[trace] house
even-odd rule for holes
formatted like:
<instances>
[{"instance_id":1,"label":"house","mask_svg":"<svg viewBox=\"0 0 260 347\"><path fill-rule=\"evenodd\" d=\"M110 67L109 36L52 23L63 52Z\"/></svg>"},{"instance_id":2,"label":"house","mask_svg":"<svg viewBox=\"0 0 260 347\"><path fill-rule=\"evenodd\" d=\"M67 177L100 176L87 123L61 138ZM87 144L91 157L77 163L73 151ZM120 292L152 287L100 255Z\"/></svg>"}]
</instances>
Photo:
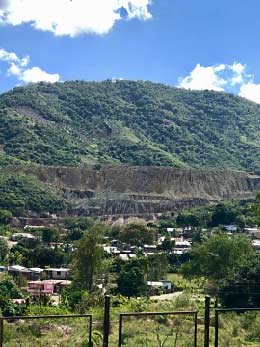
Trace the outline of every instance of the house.
<instances>
[{"instance_id":1,"label":"house","mask_svg":"<svg viewBox=\"0 0 260 347\"><path fill-rule=\"evenodd\" d=\"M61 280L67 280L69 277L70 269L66 268L48 268L50 269L45 269L44 271L46 275L46 279Z\"/></svg>"},{"instance_id":2,"label":"house","mask_svg":"<svg viewBox=\"0 0 260 347\"><path fill-rule=\"evenodd\" d=\"M44 280L40 281L32 281L28 282L28 286L27 289L28 293L35 297L43 295L49 295L60 294L65 286L70 285L72 281L64 280Z\"/></svg>"},{"instance_id":3,"label":"house","mask_svg":"<svg viewBox=\"0 0 260 347\"><path fill-rule=\"evenodd\" d=\"M33 296L39 296L42 294L48 294L50 295L54 293L54 284L51 282L45 281L41 281L37 280L39 281L32 281L28 282L28 284L27 291Z\"/></svg>"},{"instance_id":4,"label":"house","mask_svg":"<svg viewBox=\"0 0 260 347\"><path fill-rule=\"evenodd\" d=\"M122 244L121 241L117 240L118 239L113 239L112 241L111 239L110 245L113 247L120 248Z\"/></svg>"},{"instance_id":5,"label":"house","mask_svg":"<svg viewBox=\"0 0 260 347\"><path fill-rule=\"evenodd\" d=\"M15 278L21 277L25 279L26 280L32 281L39 280L41 277L42 272L43 274L43 269L39 268L28 268L18 265L8 266L8 273Z\"/></svg>"},{"instance_id":6,"label":"house","mask_svg":"<svg viewBox=\"0 0 260 347\"><path fill-rule=\"evenodd\" d=\"M14 304L21 305L26 303L26 299L16 298L18 299L11 299L11 302Z\"/></svg>"},{"instance_id":7,"label":"house","mask_svg":"<svg viewBox=\"0 0 260 347\"><path fill-rule=\"evenodd\" d=\"M13 265L8 267L8 273L14 278L19 278L17 277L24 278L25 280L29 280L30 278L31 271L25 267L18 265Z\"/></svg>"},{"instance_id":8,"label":"house","mask_svg":"<svg viewBox=\"0 0 260 347\"><path fill-rule=\"evenodd\" d=\"M120 253L120 252L117 247L113 246L104 246L103 248L106 253L110 255L119 255Z\"/></svg>"},{"instance_id":9,"label":"house","mask_svg":"<svg viewBox=\"0 0 260 347\"><path fill-rule=\"evenodd\" d=\"M167 233L171 235L175 234L175 228L171 227L167 227Z\"/></svg>"},{"instance_id":10,"label":"house","mask_svg":"<svg viewBox=\"0 0 260 347\"><path fill-rule=\"evenodd\" d=\"M29 240L36 240L37 238L31 234L29 233L15 233L11 235L10 240L14 241Z\"/></svg>"},{"instance_id":11,"label":"house","mask_svg":"<svg viewBox=\"0 0 260 347\"><path fill-rule=\"evenodd\" d=\"M260 240L255 239L253 240L252 241L252 245L255 249L259 251L260 249Z\"/></svg>"},{"instance_id":12,"label":"house","mask_svg":"<svg viewBox=\"0 0 260 347\"><path fill-rule=\"evenodd\" d=\"M49 245L50 248L53 249L62 249L63 251L64 247L64 243L60 242L50 242Z\"/></svg>"},{"instance_id":13,"label":"house","mask_svg":"<svg viewBox=\"0 0 260 347\"><path fill-rule=\"evenodd\" d=\"M152 292L154 292L157 288L157 290L159 289L163 291L165 293L169 293L173 292L173 286L171 281L166 280L162 280L160 281L147 281L147 286L149 287L149 291Z\"/></svg>"},{"instance_id":14,"label":"house","mask_svg":"<svg viewBox=\"0 0 260 347\"><path fill-rule=\"evenodd\" d=\"M155 245L144 245L143 248L143 252L147 255L157 254L159 252L157 246Z\"/></svg>"},{"instance_id":15,"label":"house","mask_svg":"<svg viewBox=\"0 0 260 347\"><path fill-rule=\"evenodd\" d=\"M244 228L244 230L249 237L250 238L260 239L260 229L256 228Z\"/></svg>"},{"instance_id":16,"label":"house","mask_svg":"<svg viewBox=\"0 0 260 347\"><path fill-rule=\"evenodd\" d=\"M125 252L121 252L119 255L120 259L124 260L128 260L131 259L136 258L136 254L129 252L127 254L126 250Z\"/></svg>"},{"instance_id":17,"label":"house","mask_svg":"<svg viewBox=\"0 0 260 347\"><path fill-rule=\"evenodd\" d=\"M41 226L31 225L25 225L24 228L24 230L35 229L41 229L46 228L46 226L40 225Z\"/></svg>"},{"instance_id":18,"label":"house","mask_svg":"<svg viewBox=\"0 0 260 347\"><path fill-rule=\"evenodd\" d=\"M6 267L4 266L0 266L0 273L5 272L6 271Z\"/></svg>"},{"instance_id":19,"label":"house","mask_svg":"<svg viewBox=\"0 0 260 347\"><path fill-rule=\"evenodd\" d=\"M30 277L29 275L31 281L33 281L40 280L44 271L42 268L39 268L35 267L33 268L29 268L29 271L31 271Z\"/></svg>"},{"instance_id":20,"label":"house","mask_svg":"<svg viewBox=\"0 0 260 347\"><path fill-rule=\"evenodd\" d=\"M234 233L238 231L238 227L235 225L225 225L224 228L225 230L231 233Z\"/></svg>"},{"instance_id":21,"label":"house","mask_svg":"<svg viewBox=\"0 0 260 347\"><path fill-rule=\"evenodd\" d=\"M188 252L191 247L191 242L182 238L173 238L170 240L175 241L174 252L174 254L180 254L178 255Z\"/></svg>"},{"instance_id":22,"label":"house","mask_svg":"<svg viewBox=\"0 0 260 347\"><path fill-rule=\"evenodd\" d=\"M176 235L181 236L183 235L183 228L175 228L175 231Z\"/></svg>"}]
</instances>

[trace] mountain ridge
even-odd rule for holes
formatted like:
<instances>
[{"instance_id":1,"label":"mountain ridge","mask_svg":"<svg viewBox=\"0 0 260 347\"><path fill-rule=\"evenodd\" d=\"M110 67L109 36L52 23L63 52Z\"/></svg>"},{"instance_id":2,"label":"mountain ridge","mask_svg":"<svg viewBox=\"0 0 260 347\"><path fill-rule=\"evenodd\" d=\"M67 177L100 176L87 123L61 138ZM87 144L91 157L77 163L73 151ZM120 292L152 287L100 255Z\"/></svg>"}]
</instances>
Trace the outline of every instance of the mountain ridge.
<instances>
[{"instance_id":1,"label":"mountain ridge","mask_svg":"<svg viewBox=\"0 0 260 347\"><path fill-rule=\"evenodd\" d=\"M85 164L102 164L176 167L217 169L222 168L250 171L260 171L260 159L258 155L260 148L260 105L230 94L210 91L191 91L145 81L114 81L109 80L101 82L72 81L50 84L41 82L37 84L15 88L11 91L0 95L0 163L3 167L8 164L35 163L43 165L78 166Z\"/></svg>"}]
</instances>

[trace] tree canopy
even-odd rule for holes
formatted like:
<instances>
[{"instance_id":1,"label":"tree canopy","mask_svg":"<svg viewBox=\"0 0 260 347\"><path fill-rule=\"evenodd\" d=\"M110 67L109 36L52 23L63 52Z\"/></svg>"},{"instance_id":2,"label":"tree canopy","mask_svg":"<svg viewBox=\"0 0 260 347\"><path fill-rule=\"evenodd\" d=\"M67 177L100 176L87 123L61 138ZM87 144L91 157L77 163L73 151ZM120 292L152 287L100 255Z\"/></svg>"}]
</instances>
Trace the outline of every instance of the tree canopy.
<instances>
[{"instance_id":1,"label":"tree canopy","mask_svg":"<svg viewBox=\"0 0 260 347\"><path fill-rule=\"evenodd\" d=\"M94 226L84 233L81 239L75 242L75 251L72 257L73 279L74 284L76 288L83 290L92 291L95 289L95 284L97 284L97 280L100 280L99 276L101 275L102 271L102 261L104 257L104 253L103 249L101 245L102 240L103 230L101 226Z\"/></svg>"},{"instance_id":2,"label":"tree canopy","mask_svg":"<svg viewBox=\"0 0 260 347\"><path fill-rule=\"evenodd\" d=\"M259 120L260 106L233 95L211 91L191 91L143 81L106 81L101 82L68 81L61 83L39 83L23 87L18 87L0 96L0 144L3 149L0 156L0 165L28 162L50 165L60 165L73 166L85 163L119 163L135 165L177 166L231 168L247 170L260 170L260 159L258 155L260 144L259 140L260 128Z\"/></svg>"},{"instance_id":3,"label":"tree canopy","mask_svg":"<svg viewBox=\"0 0 260 347\"><path fill-rule=\"evenodd\" d=\"M223 286L235 277L242 267L246 266L251 260L255 252L252 247L250 242L243 236L230 237L222 232L211 237L207 240L200 244L195 244L190 251L190 261L186 263L182 266L182 272L184 276L192 278L197 277L204 277L219 287Z\"/></svg>"},{"instance_id":4,"label":"tree canopy","mask_svg":"<svg viewBox=\"0 0 260 347\"><path fill-rule=\"evenodd\" d=\"M153 230L149 229L146 227L142 225L138 224L130 224L123 228L122 230L119 234L119 239L123 242L129 244L133 246L142 246L145 244L152 244L154 240L155 235Z\"/></svg>"},{"instance_id":5,"label":"tree canopy","mask_svg":"<svg viewBox=\"0 0 260 347\"><path fill-rule=\"evenodd\" d=\"M31 211L40 213L41 212L49 212L54 213L63 210L65 207L64 202L58 197L53 188L52 189L34 176L21 173L8 173L0 173L0 210L1 208L0 218L2 223L10 220L12 213L16 216L22 215L26 212ZM3 210L9 210L4 212Z\"/></svg>"}]
</instances>

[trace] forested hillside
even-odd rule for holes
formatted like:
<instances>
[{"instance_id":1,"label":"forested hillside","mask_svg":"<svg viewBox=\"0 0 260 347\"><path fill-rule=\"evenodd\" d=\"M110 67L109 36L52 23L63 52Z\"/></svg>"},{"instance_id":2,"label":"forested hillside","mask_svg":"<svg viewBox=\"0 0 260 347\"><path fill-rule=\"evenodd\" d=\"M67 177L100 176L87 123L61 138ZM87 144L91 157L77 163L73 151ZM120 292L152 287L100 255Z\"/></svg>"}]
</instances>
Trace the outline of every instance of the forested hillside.
<instances>
[{"instance_id":1,"label":"forested hillside","mask_svg":"<svg viewBox=\"0 0 260 347\"><path fill-rule=\"evenodd\" d=\"M19 162L31 162L47 165L77 166L84 163L92 164L107 163L141 165L229 168L256 171L260 169L260 106L230 94L207 91L189 91L148 82L136 81L107 81L101 82L89 82L77 81L51 84L41 83L23 87L18 87L0 96L0 165L13 164Z\"/></svg>"}]
</instances>

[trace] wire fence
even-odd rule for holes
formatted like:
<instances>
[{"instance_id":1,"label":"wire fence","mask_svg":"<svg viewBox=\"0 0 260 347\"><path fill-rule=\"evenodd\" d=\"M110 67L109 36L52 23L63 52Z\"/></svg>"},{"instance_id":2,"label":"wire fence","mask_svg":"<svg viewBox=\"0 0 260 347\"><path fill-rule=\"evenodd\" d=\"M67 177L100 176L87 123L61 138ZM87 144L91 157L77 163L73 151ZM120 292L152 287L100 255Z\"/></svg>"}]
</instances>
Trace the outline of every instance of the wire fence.
<instances>
[{"instance_id":1,"label":"wire fence","mask_svg":"<svg viewBox=\"0 0 260 347\"><path fill-rule=\"evenodd\" d=\"M0 317L0 347L62 347L83 347L92 347L92 315L88 314L83 314L79 315L60 315L38 316Z\"/></svg>"},{"instance_id":2,"label":"wire fence","mask_svg":"<svg viewBox=\"0 0 260 347\"><path fill-rule=\"evenodd\" d=\"M243 340L243 346L256 346L260 346L260 308L233 308L227 309L210 307L210 297L205 297L205 317L199 317L196 310L187 311L149 312L132 312L119 314L118 319L109 320L111 316L110 307L110 296L105 296L104 321L93 321L93 316L89 314L67 315L26 316L14 317L0 317L0 347L103 347L204 347L211 347L242 346L239 342Z\"/></svg>"},{"instance_id":3,"label":"wire fence","mask_svg":"<svg viewBox=\"0 0 260 347\"><path fill-rule=\"evenodd\" d=\"M198 311L176 311L174 312L153 312L131 313L126 313L120 314L119 325L118 347L128 346L129 347L139 346L152 347L178 347L176 346L185 347L197 347L197 341Z\"/></svg>"},{"instance_id":4,"label":"wire fence","mask_svg":"<svg viewBox=\"0 0 260 347\"><path fill-rule=\"evenodd\" d=\"M242 340L241 334L244 334L243 338L247 342L249 346L253 346L252 343L256 343L260 345L260 308L230 308L226 309L215 309L214 325L215 329L215 347L226 347L228 343L228 339L238 340ZM226 325L228 321L232 322L234 327L232 333L233 336L230 337L226 335ZM221 320L221 315L225 315L226 320ZM249 333L250 325L252 329L252 333ZM243 344L243 346L247 346L247 345ZM258 329L256 328L258 324ZM232 341L229 342L232 343Z\"/></svg>"}]
</instances>

